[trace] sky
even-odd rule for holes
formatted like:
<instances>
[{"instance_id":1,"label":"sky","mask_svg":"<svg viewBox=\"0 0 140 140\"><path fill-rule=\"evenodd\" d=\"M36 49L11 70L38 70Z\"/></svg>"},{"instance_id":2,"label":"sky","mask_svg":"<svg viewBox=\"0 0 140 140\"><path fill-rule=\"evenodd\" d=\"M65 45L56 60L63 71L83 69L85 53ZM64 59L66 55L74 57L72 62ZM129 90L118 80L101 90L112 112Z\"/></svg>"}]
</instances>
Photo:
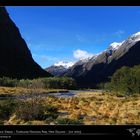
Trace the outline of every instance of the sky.
<instances>
[{"instance_id":1,"label":"sky","mask_svg":"<svg viewBox=\"0 0 140 140\"><path fill-rule=\"evenodd\" d=\"M48 67L56 63L60 63L61 61L70 62L75 62L81 59L83 59L99 53L103 51L108 48L111 43L116 42L121 42L126 39L131 35L135 33L140 31L140 6L16 6L7 6L6 8L11 18L15 23L19 29L22 36L25 40L30 50L35 61L43 68Z\"/></svg>"}]
</instances>

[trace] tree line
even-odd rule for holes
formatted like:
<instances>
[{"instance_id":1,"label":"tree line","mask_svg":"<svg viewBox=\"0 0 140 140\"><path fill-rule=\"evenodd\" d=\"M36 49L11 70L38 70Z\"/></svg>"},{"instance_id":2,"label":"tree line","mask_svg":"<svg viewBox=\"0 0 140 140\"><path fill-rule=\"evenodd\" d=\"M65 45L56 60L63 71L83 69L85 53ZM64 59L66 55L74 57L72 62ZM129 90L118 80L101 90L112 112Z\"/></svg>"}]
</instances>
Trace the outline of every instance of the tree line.
<instances>
[{"instance_id":1,"label":"tree line","mask_svg":"<svg viewBox=\"0 0 140 140\"><path fill-rule=\"evenodd\" d=\"M17 87L32 88L40 88L55 89L75 89L76 87L76 83L74 79L69 77L53 77L45 78L31 79L33 80L27 79L21 79L21 80L9 78L10 77L4 77L0 78L0 86L13 87Z\"/></svg>"}]
</instances>

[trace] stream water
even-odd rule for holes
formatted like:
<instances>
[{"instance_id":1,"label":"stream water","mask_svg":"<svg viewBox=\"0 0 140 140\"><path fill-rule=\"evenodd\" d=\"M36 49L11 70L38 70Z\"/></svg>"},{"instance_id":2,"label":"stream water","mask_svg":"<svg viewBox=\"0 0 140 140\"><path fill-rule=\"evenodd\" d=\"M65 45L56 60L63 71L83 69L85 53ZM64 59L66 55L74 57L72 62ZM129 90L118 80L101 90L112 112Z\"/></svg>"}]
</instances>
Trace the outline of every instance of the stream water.
<instances>
[{"instance_id":1,"label":"stream water","mask_svg":"<svg viewBox=\"0 0 140 140\"><path fill-rule=\"evenodd\" d=\"M8 94L1 94L0 96L0 100L9 99L13 98L17 99L21 99L25 100L31 98L40 98L49 96L62 97L66 98L73 97L78 93L80 93L81 91L81 93L89 91L87 92L92 92L97 90L71 90L68 92L54 93L41 93L43 94L39 93L27 94L13 95L15 96Z\"/></svg>"}]
</instances>

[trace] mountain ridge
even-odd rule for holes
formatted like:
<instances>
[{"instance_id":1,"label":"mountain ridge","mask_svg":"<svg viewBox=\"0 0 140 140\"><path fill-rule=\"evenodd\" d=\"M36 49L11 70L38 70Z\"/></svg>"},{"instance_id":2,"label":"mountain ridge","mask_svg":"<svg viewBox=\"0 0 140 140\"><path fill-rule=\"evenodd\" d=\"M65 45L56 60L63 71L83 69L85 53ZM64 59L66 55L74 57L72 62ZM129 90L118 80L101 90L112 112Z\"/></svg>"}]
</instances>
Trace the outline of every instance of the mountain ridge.
<instances>
[{"instance_id":1,"label":"mountain ridge","mask_svg":"<svg viewBox=\"0 0 140 140\"><path fill-rule=\"evenodd\" d=\"M108 81L110 76L112 76L115 71L123 66L130 66L130 67L135 65L140 64L140 59L139 55L140 51L140 32L134 34L124 41L121 44L118 48L114 50L114 48L112 49L108 49L97 55L95 59L94 58L89 59L89 61L84 63L81 63L77 62L63 75L73 77L79 84L80 85L86 86L93 87L100 83L100 82L104 82Z\"/></svg>"}]
</instances>

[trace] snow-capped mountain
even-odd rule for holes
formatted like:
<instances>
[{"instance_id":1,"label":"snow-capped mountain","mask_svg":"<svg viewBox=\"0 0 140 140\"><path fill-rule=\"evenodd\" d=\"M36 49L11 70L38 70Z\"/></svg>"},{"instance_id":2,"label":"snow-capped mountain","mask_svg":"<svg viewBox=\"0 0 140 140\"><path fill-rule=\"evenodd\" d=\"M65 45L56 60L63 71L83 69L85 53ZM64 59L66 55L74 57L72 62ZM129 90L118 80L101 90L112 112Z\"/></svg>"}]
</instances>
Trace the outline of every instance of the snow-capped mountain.
<instances>
[{"instance_id":1,"label":"snow-capped mountain","mask_svg":"<svg viewBox=\"0 0 140 140\"><path fill-rule=\"evenodd\" d=\"M109 48L113 50L115 50L119 49L122 45L126 47L129 47L126 45L133 45L139 41L140 41L140 32L138 32L132 35L126 40L122 41L123 42L117 43L118 42L111 43Z\"/></svg>"},{"instance_id":2,"label":"snow-capped mountain","mask_svg":"<svg viewBox=\"0 0 140 140\"><path fill-rule=\"evenodd\" d=\"M64 73L67 72L68 69L74 65L74 62L70 62L58 61L60 62L56 63L53 65L45 69L45 70L55 76L60 76Z\"/></svg>"},{"instance_id":3,"label":"snow-capped mountain","mask_svg":"<svg viewBox=\"0 0 140 140\"><path fill-rule=\"evenodd\" d=\"M123 66L133 66L139 64L140 64L140 32L136 32L138 33L133 34L125 40L119 43L115 42L110 44L108 48L104 51L99 54L93 56L93 57L76 62L73 66L68 69L64 75L66 76L70 76L76 79L80 86L85 86L83 87L89 86L87 87L92 87L101 82L107 81L109 76L111 76L115 71Z\"/></svg>"},{"instance_id":4,"label":"snow-capped mountain","mask_svg":"<svg viewBox=\"0 0 140 140\"><path fill-rule=\"evenodd\" d=\"M140 41L140 32L138 32L134 34L127 39L131 42L135 42Z\"/></svg>"},{"instance_id":5,"label":"snow-capped mountain","mask_svg":"<svg viewBox=\"0 0 140 140\"><path fill-rule=\"evenodd\" d=\"M67 70L69 70L64 67L60 65L61 66L55 66L53 65L49 67L45 69L45 70L55 76L59 76L66 72Z\"/></svg>"},{"instance_id":6,"label":"snow-capped mountain","mask_svg":"<svg viewBox=\"0 0 140 140\"><path fill-rule=\"evenodd\" d=\"M74 65L74 62L69 62L59 61L59 62L54 64L54 66L62 66L67 69L68 68Z\"/></svg>"}]
</instances>

